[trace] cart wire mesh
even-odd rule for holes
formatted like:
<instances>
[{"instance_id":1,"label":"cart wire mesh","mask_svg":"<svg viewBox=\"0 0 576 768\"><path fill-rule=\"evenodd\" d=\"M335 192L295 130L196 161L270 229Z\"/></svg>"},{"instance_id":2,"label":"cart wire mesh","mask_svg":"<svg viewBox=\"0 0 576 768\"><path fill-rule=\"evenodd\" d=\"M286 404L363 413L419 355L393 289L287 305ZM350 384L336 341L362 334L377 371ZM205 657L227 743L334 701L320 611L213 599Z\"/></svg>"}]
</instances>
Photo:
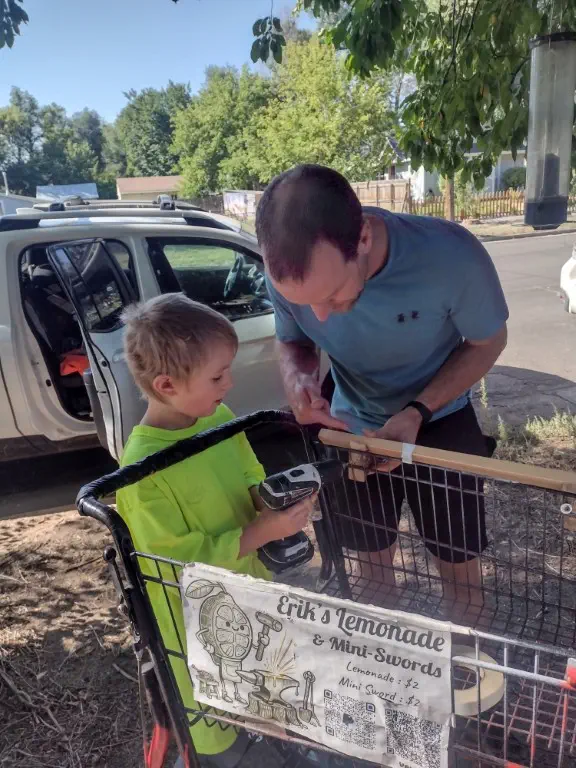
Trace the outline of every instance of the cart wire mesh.
<instances>
[{"instance_id":1,"label":"cart wire mesh","mask_svg":"<svg viewBox=\"0 0 576 768\"><path fill-rule=\"evenodd\" d=\"M453 761L476 759L478 765L565 766L576 764L576 695L575 690L576 596L576 474L549 470L536 472L538 486L524 482L531 474L496 460L469 461L470 466L480 463L482 474L456 468L467 463L464 456L442 451L421 451L421 463L412 449L379 441L377 455L355 440L324 432L321 440L352 470L341 482L322 490L325 519L335 543L335 572L324 586L326 593L447 621L474 628L476 660L471 666L453 657L453 686L460 689L476 685L483 669L480 652L490 655L505 678L501 702L477 716L456 718L452 741ZM476 561L477 577L433 556L445 553L447 542L455 560ZM391 472L375 472L374 467L401 457L406 460ZM457 645L464 638L455 631L452 642ZM487 535L486 548L481 546L484 525ZM352 449L337 448L335 444L349 443ZM369 553L375 541L380 549Z\"/></svg>"},{"instance_id":2,"label":"cart wire mesh","mask_svg":"<svg viewBox=\"0 0 576 768\"><path fill-rule=\"evenodd\" d=\"M453 691L477 686L478 701L472 712L454 717L450 749L451 766L500 766L528 768L564 768L576 763L576 591L575 496L572 491L552 489L501 478L494 468L503 462L489 461L481 475L451 467L446 453L440 465L403 462L394 474L374 473L367 477L372 492L366 494L366 483L345 480L323 490L321 495L322 519L314 525L321 538L318 592L453 622ZM146 650L153 661L181 753L188 752L191 767L197 764L189 727L202 720L209 729L243 728L268 735L282 749L288 743L283 764L288 768L313 764L322 747L285 731L279 732L183 698L175 677L184 671L191 684L181 612L180 575L183 563L134 550L127 527L116 512L96 499L199 451L234 431L233 425L228 430L199 441L193 438L134 465L85 487L78 497L79 510L108 525L116 544L106 554L117 589L134 628L137 654ZM455 508L450 520L465 515L473 521L465 530L479 531L457 543L445 529L431 536L429 525L423 537L416 522L424 507L438 524L442 507ZM378 456L367 450L331 448L347 465L372 467L385 456L397 457L400 447L392 451L379 440ZM470 579L467 572L435 561L429 552L442 552L447 542L465 560L478 558L479 580ZM502 697L487 710L479 698L483 678L488 671L496 671L503 677ZM366 553L370 528L379 542L398 538L394 561ZM167 604L170 626L159 626L151 606L159 598ZM485 515L488 543L483 551L469 540L481 541L481 516ZM359 766L367 763L331 755L332 765ZM473 655L460 656L462 645L473 640ZM235 421L236 431L247 428L258 419ZM395 505L393 517L382 515L384 503ZM318 458L325 454L325 447L317 442L312 450ZM320 434L324 443L330 444L330 433ZM208 695L210 682L199 680ZM362 533L351 541L350 530Z\"/></svg>"}]
</instances>

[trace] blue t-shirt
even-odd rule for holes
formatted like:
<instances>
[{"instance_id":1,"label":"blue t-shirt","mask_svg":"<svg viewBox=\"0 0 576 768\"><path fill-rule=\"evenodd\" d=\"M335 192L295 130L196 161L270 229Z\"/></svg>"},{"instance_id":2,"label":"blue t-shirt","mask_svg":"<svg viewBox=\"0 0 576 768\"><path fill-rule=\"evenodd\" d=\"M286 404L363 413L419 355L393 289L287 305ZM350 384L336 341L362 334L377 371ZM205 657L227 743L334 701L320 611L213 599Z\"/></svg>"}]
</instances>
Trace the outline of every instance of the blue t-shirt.
<instances>
[{"instance_id":1,"label":"blue t-shirt","mask_svg":"<svg viewBox=\"0 0 576 768\"><path fill-rule=\"evenodd\" d=\"M508 317L508 310L496 270L488 253L476 238L460 225L433 218L392 213L378 208L365 207L363 212L381 217L386 223L389 240L388 259L382 270L370 279L352 309L344 314L332 314L324 323L318 320L310 307L289 303L268 283L275 310L277 338L284 342L311 341L329 355L335 386L331 414L347 423L354 432L381 427L389 417L418 397L463 338L475 341L488 339L503 327ZM436 419L458 410L468 402L468 392L435 413Z\"/></svg>"}]
</instances>

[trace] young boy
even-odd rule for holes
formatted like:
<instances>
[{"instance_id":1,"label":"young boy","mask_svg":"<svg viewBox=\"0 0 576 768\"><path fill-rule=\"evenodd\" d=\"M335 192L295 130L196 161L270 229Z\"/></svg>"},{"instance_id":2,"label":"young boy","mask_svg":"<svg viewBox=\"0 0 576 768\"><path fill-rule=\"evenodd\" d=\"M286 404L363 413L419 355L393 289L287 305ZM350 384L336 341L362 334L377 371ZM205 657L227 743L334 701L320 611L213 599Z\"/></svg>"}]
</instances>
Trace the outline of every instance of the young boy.
<instances>
[{"instance_id":1,"label":"young boy","mask_svg":"<svg viewBox=\"0 0 576 768\"><path fill-rule=\"evenodd\" d=\"M258 558L257 549L268 542L296 533L305 526L313 504L309 499L280 514L264 508L256 488L265 475L244 434L238 435L121 490L117 496L118 510L130 528L136 551L188 562L197 561L270 580L271 575ZM183 439L229 421L234 415L221 402L232 386L230 369L239 344L232 324L218 313L179 294L167 294L128 308L125 313L125 352L130 371L149 405L141 423L135 427L125 447L121 464L128 465ZM179 592L148 581L148 592L166 648L185 654L185 636ZM191 730L194 743L206 766L235 765L238 757L235 729L222 730L217 724L209 729L202 718ZM170 655L171 663L185 706L198 710L184 659ZM140 557L140 568L149 575L175 581L173 567Z\"/></svg>"}]
</instances>

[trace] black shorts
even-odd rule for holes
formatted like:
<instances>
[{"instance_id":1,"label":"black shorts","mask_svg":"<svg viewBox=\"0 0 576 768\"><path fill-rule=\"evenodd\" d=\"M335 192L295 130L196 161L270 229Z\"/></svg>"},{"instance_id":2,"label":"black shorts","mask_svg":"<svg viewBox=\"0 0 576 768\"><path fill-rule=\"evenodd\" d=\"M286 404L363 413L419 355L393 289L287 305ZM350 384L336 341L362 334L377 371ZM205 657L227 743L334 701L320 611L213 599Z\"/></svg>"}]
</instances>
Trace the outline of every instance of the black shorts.
<instances>
[{"instance_id":1,"label":"black shorts","mask_svg":"<svg viewBox=\"0 0 576 768\"><path fill-rule=\"evenodd\" d=\"M347 479L329 494L332 518L339 545L348 549L363 552L375 552L389 548L396 542L401 509L404 498L408 502L420 535L429 551L444 562L463 563L476 557L487 547L487 541L482 479L470 475L422 466L405 464L389 474L381 473L370 475L366 482L355 482ZM488 457L492 452L489 441L482 433L471 403L456 412L426 425L419 431L417 445Z\"/></svg>"}]
</instances>

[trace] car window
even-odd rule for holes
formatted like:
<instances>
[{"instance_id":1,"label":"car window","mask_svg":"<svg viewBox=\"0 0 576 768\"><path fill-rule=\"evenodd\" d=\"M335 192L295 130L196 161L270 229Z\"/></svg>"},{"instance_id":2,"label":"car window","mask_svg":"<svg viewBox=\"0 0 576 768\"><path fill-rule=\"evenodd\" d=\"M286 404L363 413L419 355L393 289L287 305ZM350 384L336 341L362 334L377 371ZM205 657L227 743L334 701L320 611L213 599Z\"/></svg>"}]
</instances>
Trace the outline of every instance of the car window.
<instances>
[{"instance_id":1,"label":"car window","mask_svg":"<svg viewBox=\"0 0 576 768\"><path fill-rule=\"evenodd\" d=\"M173 268L180 269L208 268L213 267L226 267L231 268L235 262L236 252L230 248L193 243L193 244L178 243L172 244L169 243L164 245L164 252L169 263Z\"/></svg>"},{"instance_id":2,"label":"car window","mask_svg":"<svg viewBox=\"0 0 576 768\"><path fill-rule=\"evenodd\" d=\"M105 240L106 249L115 259L119 267L121 268L132 287L137 298L139 295L132 255L127 246L122 242L115 240Z\"/></svg>"},{"instance_id":3,"label":"car window","mask_svg":"<svg viewBox=\"0 0 576 768\"><path fill-rule=\"evenodd\" d=\"M232 244L188 238L149 238L148 243L150 256L162 293L179 289L192 299L208 305L233 320L272 311L272 306L267 296L263 267L258 255Z\"/></svg>"},{"instance_id":4,"label":"car window","mask_svg":"<svg viewBox=\"0 0 576 768\"><path fill-rule=\"evenodd\" d=\"M59 271L65 280L87 330L98 332L113 330L121 323L120 316L125 306L133 300L119 280L111 262L111 256L102 242L92 241L58 246L50 250L57 262Z\"/></svg>"}]
</instances>

